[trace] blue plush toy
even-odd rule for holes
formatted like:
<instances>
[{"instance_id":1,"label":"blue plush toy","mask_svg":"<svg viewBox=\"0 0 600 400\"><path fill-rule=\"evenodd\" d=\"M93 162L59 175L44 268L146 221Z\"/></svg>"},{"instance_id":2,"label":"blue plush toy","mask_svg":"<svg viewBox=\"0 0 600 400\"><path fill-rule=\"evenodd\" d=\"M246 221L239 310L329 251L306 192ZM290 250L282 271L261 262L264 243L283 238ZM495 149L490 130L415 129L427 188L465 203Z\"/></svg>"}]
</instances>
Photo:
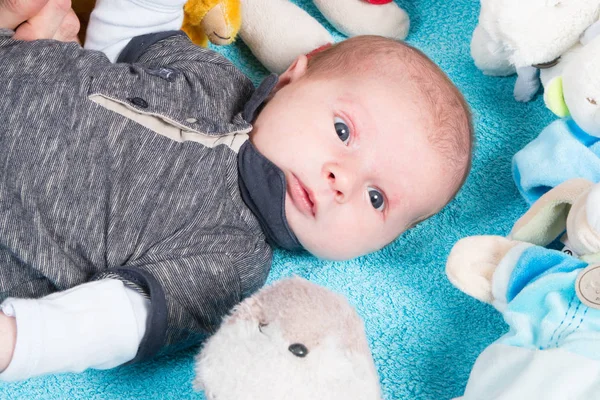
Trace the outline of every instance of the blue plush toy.
<instances>
[{"instance_id":1,"label":"blue plush toy","mask_svg":"<svg viewBox=\"0 0 600 400\"><path fill-rule=\"evenodd\" d=\"M527 202L532 203L538 200L545 192L570 179L577 178L584 178L594 182L600 182L600 137L591 136L585 132L571 119L556 120L544 129L537 138L528 144L514 156L512 165L513 175L517 187Z\"/></svg>"},{"instance_id":2,"label":"blue plush toy","mask_svg":"<svg viewBox=\"0 0 600 400\"><path fill-rule=\"evenodd\" d=\"M474 365L462 399L545 399L600 399L600 185L581 179L574 179L559 185L542 196L515 225L509 237L489 236L476 236L465 238L456 244L448 259L446 272L451 282L462 291L478 299L490 303L502 313L509 328L508 332L485 349ZM566 245L562 252L543 248L565 232L562 239Z\"/></svg>"},{"instance_id":3,"label":"blue plush toy","mask_svg":"<svg viewBox=\"0 0 600 400\"><path fill-rule=\"evenodd\" d=\"M544 129L538 137L516 154L513 160L513 174L518 188L527 201L532 203L548 190L569 179L581 177L600 183L600 73L600 21L590 27L579 44L564 55L556 66L543 71L542 78L545 88L544 100L549 109L559 116L571 118L554 122Z\"/></svg>"}]
</instances>

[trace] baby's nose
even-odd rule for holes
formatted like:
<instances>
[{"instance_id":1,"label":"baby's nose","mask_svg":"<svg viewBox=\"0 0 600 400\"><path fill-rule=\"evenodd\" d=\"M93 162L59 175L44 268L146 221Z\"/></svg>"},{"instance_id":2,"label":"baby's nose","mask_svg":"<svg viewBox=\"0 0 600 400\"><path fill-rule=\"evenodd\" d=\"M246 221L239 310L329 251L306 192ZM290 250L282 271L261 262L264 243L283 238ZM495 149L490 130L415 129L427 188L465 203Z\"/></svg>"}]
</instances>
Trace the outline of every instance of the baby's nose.
<instances>
[{"instance_id":1,"label":"baby's nose","mask_svg":"<svg viewBox=\"0 0 600 400\"><path fill-rule=\"evenodd\" d=\"M352 187L352 180L349 174L345 173L338 169L336 170L330 169L327 176L328 181L330 187L334 193L336 201L341 202L345 201L349 197L351 193Z\"/></svg>"},{"instance_id":2,"label":"baby's nose","mask_svg":"<svg viewBox=\"0 0 600 400\"><path fill-rule=\"evenodd\" d=\"M330 172L328 178L330 185L330 186L334 192L336 199L337 200L343 197L343 192L341 192L338 188L338 187L335 174L332 172Z\"/></svg>"}]
</instances>

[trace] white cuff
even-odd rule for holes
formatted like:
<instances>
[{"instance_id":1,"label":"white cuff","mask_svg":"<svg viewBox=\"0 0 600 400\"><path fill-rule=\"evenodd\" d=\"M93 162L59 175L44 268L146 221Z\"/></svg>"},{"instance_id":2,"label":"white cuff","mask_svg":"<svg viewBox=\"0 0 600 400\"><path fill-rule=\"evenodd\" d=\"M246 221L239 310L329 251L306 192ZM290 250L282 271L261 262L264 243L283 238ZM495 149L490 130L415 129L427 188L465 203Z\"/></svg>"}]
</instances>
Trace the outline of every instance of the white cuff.
<instances>
[{"instance_id":1,"label":"white cuff","mask_svg":"<svg viewBox=\"0 0 600 400\"><path fill-rule=\"evenodd\" d=\"M124 286L121 281L114 279L107 279L84 284L63 292L59 292L40 299L6 299L0 306L5 315L16 317L17 335L13 357L7 369L0 374L0 380L5 381L21 380L49 373L80 372L88 368L103 369L113 368L134 358L144 334L149 306L149 301L140 294Z\"/></svg>"}]
</instances>

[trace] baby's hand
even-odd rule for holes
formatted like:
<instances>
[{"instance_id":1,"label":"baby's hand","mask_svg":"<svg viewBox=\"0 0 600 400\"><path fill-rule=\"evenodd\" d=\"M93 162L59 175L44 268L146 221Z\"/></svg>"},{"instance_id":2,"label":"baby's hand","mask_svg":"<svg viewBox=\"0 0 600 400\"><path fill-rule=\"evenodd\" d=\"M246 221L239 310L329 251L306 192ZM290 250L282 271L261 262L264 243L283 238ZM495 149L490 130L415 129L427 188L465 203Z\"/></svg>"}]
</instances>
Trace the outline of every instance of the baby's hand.
<instances>
[{"instance_id":1,"label":"baby's hand","mask_svg":"<svg viewBox=\"0 0 600 400\"><path fill-rule=\"evenodd\" d=\"M77 41L77 34L79 30L79 21L71 7L71 0L0 0L0 28L15 30L14 39L21 40L53 39L63 41Z\"/></svg>"},{"instance_id":2,"label":"baby's hand","mask_svg":"<svg viewBox=\"0 0 600 400\"><path fill-rule=\"evenodd\" d=\"M4 371L8 366L12 358L16 341L16 322L14 317L7 316L0 310L0 372Z\"/></svg>"}]
</instances>

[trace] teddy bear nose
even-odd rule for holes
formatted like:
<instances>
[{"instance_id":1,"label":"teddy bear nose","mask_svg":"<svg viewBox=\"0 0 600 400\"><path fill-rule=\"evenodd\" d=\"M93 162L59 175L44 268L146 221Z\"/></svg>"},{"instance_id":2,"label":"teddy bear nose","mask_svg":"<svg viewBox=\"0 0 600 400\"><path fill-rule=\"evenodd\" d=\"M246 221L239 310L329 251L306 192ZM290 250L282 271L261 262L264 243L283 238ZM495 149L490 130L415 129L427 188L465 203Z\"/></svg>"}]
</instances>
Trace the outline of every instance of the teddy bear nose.
<instances>
[{"instance_id":1,"label":"teddy bear nose","mask_svg":"<svg viewBox=\"0 0 600 400\"><path fill-rule=\"evenodd\" d=\"M298 357L305 357L308 353L308 349L304 345L299 343L295 343L295 344L290 345L288 349L291 353Z\"/></svg>"}]
</instances>

